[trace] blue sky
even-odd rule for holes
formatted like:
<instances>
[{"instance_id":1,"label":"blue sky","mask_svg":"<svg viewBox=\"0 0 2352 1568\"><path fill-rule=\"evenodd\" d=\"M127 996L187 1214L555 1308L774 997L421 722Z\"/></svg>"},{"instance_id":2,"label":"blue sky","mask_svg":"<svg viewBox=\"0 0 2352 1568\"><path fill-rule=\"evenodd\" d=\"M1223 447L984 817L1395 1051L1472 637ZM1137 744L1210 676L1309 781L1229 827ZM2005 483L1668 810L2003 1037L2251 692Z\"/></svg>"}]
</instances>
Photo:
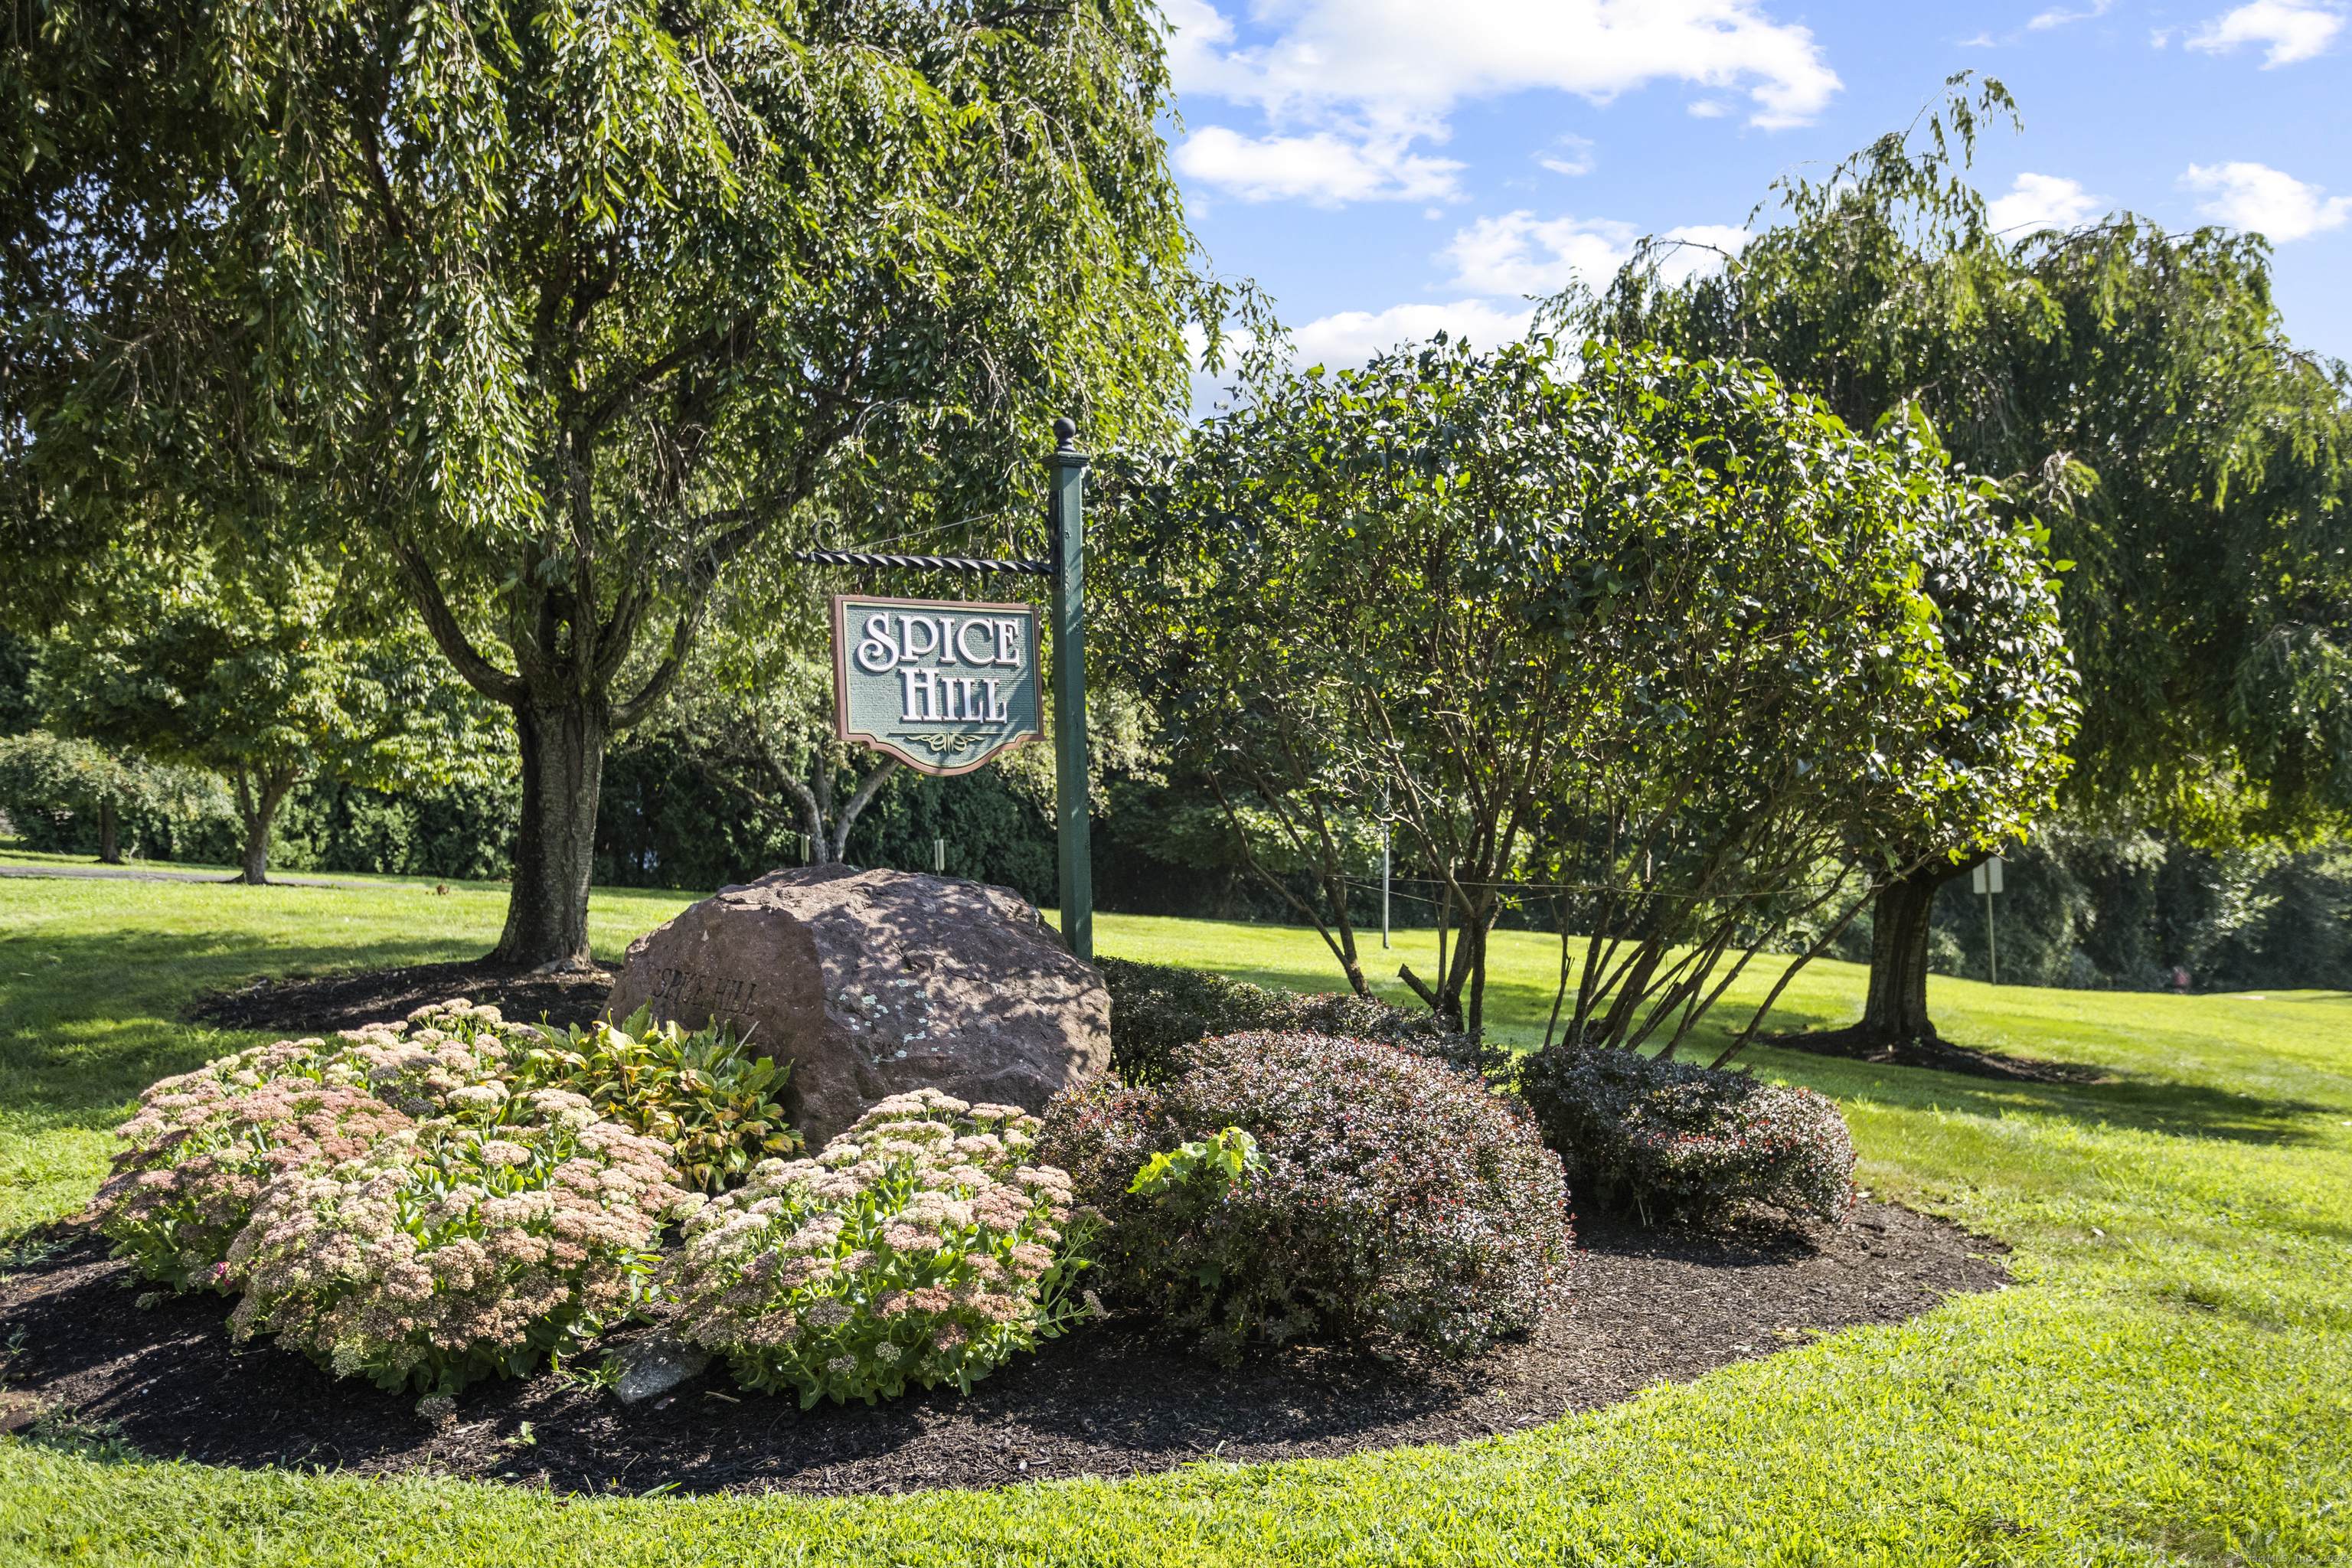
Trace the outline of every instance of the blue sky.
<instances>
[{"instance_id":1,"label":"blue sky","mask_svg":"<svg viewBox=\"0 0 2352 1568\"><path fill-rule=\"evenodd\" d=\"M1528 295L1605 277L1639 235L1669 232L1736 247L1741 224L1776 174L1830 162L1912 119L1950 72L1969 67L2001 79L2019 100L2025 129L1993 128L1979 143L1977 176L2002 224L2075 223L2126 206L2177 229L2213 221L2264 233L2274 243L2277 294L2290 334L2305 348L2352 356L2352 0L2201 0L2154 7L2114 0L2029 4L1800 5L1773 0L1166 0L1182 124L1173 148L1191 216L1218 271L1256 277L1310 359L1356 363L1370 349L1449 327L1488 343L1522 330Z\"/></svg>"}]
</instances>

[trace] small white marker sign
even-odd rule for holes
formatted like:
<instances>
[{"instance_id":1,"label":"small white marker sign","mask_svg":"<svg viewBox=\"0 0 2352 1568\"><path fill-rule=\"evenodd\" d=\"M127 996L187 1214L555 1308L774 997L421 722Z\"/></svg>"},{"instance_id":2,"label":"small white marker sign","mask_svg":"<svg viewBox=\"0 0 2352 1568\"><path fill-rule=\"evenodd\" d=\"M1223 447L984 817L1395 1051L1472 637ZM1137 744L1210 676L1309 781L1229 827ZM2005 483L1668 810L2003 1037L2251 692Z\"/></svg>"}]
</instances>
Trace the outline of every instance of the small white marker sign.
<instances>
[{"instance_id":1,"label":"small white marker sign","mask_svg":"<svg viewBox=\"0 0 2352 1568\"><path fill-rule=\"evenodd\" d=\"M931 775L966 773L1038 735L1042 712L1037 657L1038 614L1031 605L921 601L840 595L832 600L837 733Z\"/></svg>"}]
</instances>

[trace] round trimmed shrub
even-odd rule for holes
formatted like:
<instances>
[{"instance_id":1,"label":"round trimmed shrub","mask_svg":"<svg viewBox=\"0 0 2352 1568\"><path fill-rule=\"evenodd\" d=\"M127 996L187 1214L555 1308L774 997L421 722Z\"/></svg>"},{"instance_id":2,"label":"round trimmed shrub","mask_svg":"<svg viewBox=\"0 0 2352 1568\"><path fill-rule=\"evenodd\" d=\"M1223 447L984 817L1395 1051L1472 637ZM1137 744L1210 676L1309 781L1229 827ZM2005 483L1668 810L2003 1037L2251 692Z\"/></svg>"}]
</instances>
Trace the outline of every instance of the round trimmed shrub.
<instances>
[{"instance_id":1,"label":"round trimmed shrub","mask_svg":"<svg viewBox=\"0 0 2352 1568\"><path fill-rule=\"evenodd\" d=\"M746 1187L716 1199L687 1226L688 1241L667 1272L663 1313L683 1337L725 1354L741 1384L770 1393L796 1388L803 1409L821 1399L898 1397L910 1381L929 1388L945 1381L968 1393L971 1383L1087 1310L1070 1301L1070 1285L1081 1268L1066 1174L1027 1163L1038 1121L1014 1107L970 1104L928 1089L882 1100L812 1160L762 1162Z\"/></svg>"},{"instance_id":2,"label":"round trimmed shrub","mask_svg":"<svg viewBox=\"0 0 2352 1568\"><path fill-rule=\"evenodd\" d=\"M1433 1013L1345 993L1308 994L1251 984L1218 973L1102 956L1095 962L1111 998L1110 1032L1114 1069L1127 1084L1161 1083L1177 1073L1180 1054L1206 1038L1245 1033L1307 1033L1381 1042L1488 1076L1506 1066L1510 1053L1475 1036L1453 1031Z\"/></svg>"},{"instance_id":3,"label":"round trimmed shrub","mask_svg":"<svg viewBox=\"0 0 2352 1568\"><path fill-rule=\"evenodd\" d=\"M1765 1082L1743 1074L1645 1058L1631 1050L1553 1045L1527 1059L1517 1086L1579 1193L1605 1205L1633 1208L1648 1219L1704 1221L1718 1217L1738 1201L1759 1202L1834 1222L1851 1208L1855 1155L1850 1134L1833 1102L1811 1090Z\"/></svg>"},{"instance_id":4,"label":"round trimmed shrub","mask_svg":"<svg viewBox=\"0 0 2352 1568\"><path fill-rule=\"evenodd\" d=\"M1399 1335L1461 1353L1531 1327L1566 1295L1572 1240L1560 1164L1524 1111L1470 1076L1396 1046L1312 1034L1239 1034L1196 1043L1175 1058L1175 1075L1155 1085L1097 1084L1059 1095L1046 1110L1040 1156L1070 1171L1077 1201L1100 1210L1108 1225L1091 1248L1107 1297L1199 1334L1203 1350L1230 1364L1252 1340L1277 1343L1305 1333Z\"/></svg>"}]
</instances>

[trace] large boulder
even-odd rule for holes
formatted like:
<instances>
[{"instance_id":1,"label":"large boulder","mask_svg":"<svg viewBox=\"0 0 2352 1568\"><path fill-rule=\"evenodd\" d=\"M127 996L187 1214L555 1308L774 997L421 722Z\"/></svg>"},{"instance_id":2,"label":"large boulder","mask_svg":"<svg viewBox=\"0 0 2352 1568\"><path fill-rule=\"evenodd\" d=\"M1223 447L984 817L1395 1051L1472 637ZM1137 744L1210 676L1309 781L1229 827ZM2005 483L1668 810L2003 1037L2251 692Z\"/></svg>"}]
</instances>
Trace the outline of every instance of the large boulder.
<instances>
[{"instance_id":1,"label":"large boulder","mask_svg":"<svg viewBox=\"0 0 2352 1568\"><path fill-rule=\"evenodd\" d=\"M833 865L778 871L696 904L633 943L609 1004L617 1019L649 1003L656 1019L698 1028L715 1017L730 1022L756 1050L793 1062L787 1106L812 1149L819 1148L884 1097L929 1086L968 1101L1005 1103L1040 1111L1053 1094L1107 1071L1110 1062L1108 994L1096 971L1072 955L1030 905L1009 889L941 877Z\"/></svg>"}]
</instances>

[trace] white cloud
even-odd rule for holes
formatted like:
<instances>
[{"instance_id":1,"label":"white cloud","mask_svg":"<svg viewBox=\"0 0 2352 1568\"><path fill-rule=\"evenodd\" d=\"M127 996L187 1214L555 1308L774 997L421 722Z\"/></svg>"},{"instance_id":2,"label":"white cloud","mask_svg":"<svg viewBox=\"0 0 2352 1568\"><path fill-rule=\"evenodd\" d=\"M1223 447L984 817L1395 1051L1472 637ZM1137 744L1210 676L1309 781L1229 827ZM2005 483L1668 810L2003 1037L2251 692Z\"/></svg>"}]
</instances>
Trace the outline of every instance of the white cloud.
<instances>
[{"instance_id":1,"label":"white cloud","mask_svg":"<svg viewBox=\"0 0 2352 1568\"><path fill-rule=\"evenodd\" d=\"M2095 0L2089 10L2069 11L2056 7L2035 16L2026 24L2029 29L2046 30L2081 20L2093 19L2105 15L2115 5L2115 0Z\"/></svg>"},{"instance_id":2,"label":"white cloud","mask_svg":"<svg viewBox=\"0 0 2352 1568\"><path fill-rule=\"evenodd\" d=\"M2213 199L2200 205L2201 213L2229 224L2264 234L2274 245L2287 243L2313 234L2343 226L2352 216L2352 197L2341 196L2322 200L2323 186L2303 183L2285 174L2256 163L2234 162L2212 166L2190 165L2179 183L2187 189L2217 192Z\"/></svg>"},{"instance_id":3,"label":"white cloud","mask_svg":"<svg viewBox=\"0 0 2352 1568\"><path fill-rule=\"evenodd\" d=\"M1499 217L1486 217L1457 232L1440 258L1454 266L1454 286L1488 296L1553 295L1573 279L1598 287L1624 261L1639 232L1631 225L1609 220L1581 220L1566 216L1546 221L1523 209Z\"/></svg>"},{"instance_id":4,"label":"white cloud","mask_svg":"<svg viewBox=\"0 0 2352 1568\"><path fill-rule=\"evenodd\" d=\"M1564 134L1555 140L1558 151L1539 156L1538 161L1543 167L1564 175L1580 176L1591 172L1598 163L1591 140L1572 134Z\"/></svg>"},{"instance_id":5,"label":"white cloud","mask_svg":"<svg viewBox=\"0 0 2352 1568\"><path fill-rule=\"evenodd\" d=\"M2090 195L2078 181L2057 176L2027 173L2016 176L2010 193L1987 204L1990 221L1994 231L2072 227L2106 205L2105 198Z\"/></svg>"},{"instance_id":6,"label":"white cloud","mask_svg":"<svg viewBox=\"0 0 2352 1568\"><path fill-rule=\"evenodd\" d=\"M1427 341L1442 329L1457 338L1465 337L1482 349L1496 348L1524 337L1532 321L1533 310L1504 310L1483 300L1466 299L1444 304L1423 303L1399 305L1379 312L1346 311L1318 319L1296 331L1297 363L1303 366L1319 363L1334 367L1361 365L1375 353L1406 342Z\"/></svg>"},{"instance_id":7,"label":"white cloud","mask_svg":"<svg viewBox=\"0 0 2352 1568\"><path fill-rule=\"evenodd\" d=\"M1545 221L1524 210L1481 219L1458 232L1440 257L1456 268L1452 286L1487 295L1548 296L1576 281L1597 289L1631 257L1640 232L1633 225L1608 219L1580 220L1569 216ZM1735 251L1748 239L1745 231L1732 226L1683 226L1666 231L1661 239L1685 241L1661 256L1661 271L1670 280L1679 280L1720 266L1723 251Z\"/></svg>"},{"instance_id":8,"label":"white cloud","mask_svg":"<svg viewBox=\"0 0 2352 1568\"><path fill-rule=\"evenodd\" d=\"M1307 135L1248 137L1221 126L1210 126L1188 139L1174 155L1178 170L1249 201L1300 197L1321 206L1372 199L1425 200L1454 195L1460 162L1409 154L1404 139L1394 135L1350 141L1326 130Z\"/></svg>"},{"instance_id":9,"label":"white cloud","mask_svg":"<svg viewBox=\"0 0 2352 1568\"><path fill-rule=\"evenodd\" d=\"M2231 51L2243 43L2262 43L2269 46L2263 66L2269 68L2314 58L2325 52L2346 23L2339 11L2305 0L2253 0L2196 29L2186 40L2187 47L2215 53Z\"/></svg>"},{"instance_id":10,"label":"white cloud","mask_svg":"<svg viewBox=\"0 0 2352 1568\"><path fill-rule=\"evenodd\" d=\"M1562 90L1599 103L1656 81L1677 81L1705 90L1717 108L1726 93L1745 95L1750 124L1775 129L1810 122L1843 86L1807 28L1773 20L1760 0L1457 0L1442 6L1421 0L1258 0L1253 10L1270 34L1264 41L1242 42L1234 23L1207 0L1167 0L1172 68L1180 92L1189 98L1217 97L1261 110L1270 134L1255 142L1219 126L1202 132L1180 154L1180 168L1211 184L1253 166L1235 153L1247 148L1295 160L1297 174L1288 181L1245 180L1235 191L1296 194L1333 202L1407 195L1439 176L1404 172L1415 160L1403 150L1414 140L1444 141L1449 112L1463 99L1535 89ZM1358 145L1360 162L1336 156L1318 138ZM1365 167L1395 171L1383 179L1366 179Z\"/></svg>"}]
</instances>

